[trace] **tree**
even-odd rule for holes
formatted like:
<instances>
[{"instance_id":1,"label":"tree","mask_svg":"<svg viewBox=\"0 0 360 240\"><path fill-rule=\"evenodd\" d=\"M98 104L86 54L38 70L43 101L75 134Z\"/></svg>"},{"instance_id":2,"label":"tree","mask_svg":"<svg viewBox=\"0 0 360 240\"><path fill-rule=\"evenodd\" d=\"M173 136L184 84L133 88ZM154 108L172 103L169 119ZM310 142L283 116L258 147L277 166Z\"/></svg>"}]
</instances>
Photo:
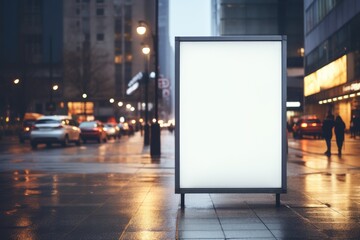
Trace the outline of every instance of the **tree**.
<instances>
[{"instance_id":1,"label":"tree","mask_svg":"<svg viewBox=\"0 0 360 240\"><path fill-rule=\"evenodd\" d=\"M85 42L79 51L64 51L64 89L65 87L64 97L70 100L75 100L80 98L83 93L86 93L90 99L104 99L114 95L114 85L115 83L112 76L114 76L113 69L113 63L109 58L109 56L99 49L89 46L90 44Z\"/></svg>"}]
</instances>

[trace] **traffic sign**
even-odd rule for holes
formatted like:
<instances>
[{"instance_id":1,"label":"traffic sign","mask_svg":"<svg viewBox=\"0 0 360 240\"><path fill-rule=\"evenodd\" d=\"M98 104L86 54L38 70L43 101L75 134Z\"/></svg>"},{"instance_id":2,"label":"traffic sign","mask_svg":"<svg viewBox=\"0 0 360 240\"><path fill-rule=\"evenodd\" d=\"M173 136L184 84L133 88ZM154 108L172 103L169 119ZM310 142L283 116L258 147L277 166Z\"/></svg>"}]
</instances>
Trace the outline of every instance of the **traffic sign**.
<instances>
[{"instance_id":1,"label":"traffic sign","mask_svg":"<svg viewBox=\"0 0 360 240\"><path fill-rule=\"evenodd\" d=\"M161 89L166 89L170 87L170 83L169 79L165 78L159 78L158 81L158 88Z\"/></svg>"}]
</instances>

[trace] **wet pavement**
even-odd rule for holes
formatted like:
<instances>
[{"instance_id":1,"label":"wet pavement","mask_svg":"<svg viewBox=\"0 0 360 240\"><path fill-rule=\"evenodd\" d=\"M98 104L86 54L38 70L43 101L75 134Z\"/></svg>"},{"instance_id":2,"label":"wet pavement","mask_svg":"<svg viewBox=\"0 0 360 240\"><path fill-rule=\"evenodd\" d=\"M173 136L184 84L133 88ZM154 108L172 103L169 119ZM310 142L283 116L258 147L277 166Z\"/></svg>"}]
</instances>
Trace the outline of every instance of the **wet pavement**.
<instances>
[{"instance_id":1,"label":"wet pavement","mask_svg":"<svg viewBox=\"0 0 360 240\"><path fill-rule=\"evenodd\" d=\"M0 164L0 239L7 239L360 239L360 139L346 138L343 155L339 158L333 141L333 155L329 158L323 154L325 147L324 141L310 139L296 140L289 137L288 174L288 194L281 194L281 207L275 207L275 195L269 194L186 194L185 210L180 209L180 196L174 193L174 135L164 130L161 137L162 143L162 155L160 159L151 159L148 148L143 148L143 140L140 134L105 144L93 144L66 148L54 147L50 149L40 148L33 152L29 146L7 145L1 147Z\"/></svg>"}]
</instances>

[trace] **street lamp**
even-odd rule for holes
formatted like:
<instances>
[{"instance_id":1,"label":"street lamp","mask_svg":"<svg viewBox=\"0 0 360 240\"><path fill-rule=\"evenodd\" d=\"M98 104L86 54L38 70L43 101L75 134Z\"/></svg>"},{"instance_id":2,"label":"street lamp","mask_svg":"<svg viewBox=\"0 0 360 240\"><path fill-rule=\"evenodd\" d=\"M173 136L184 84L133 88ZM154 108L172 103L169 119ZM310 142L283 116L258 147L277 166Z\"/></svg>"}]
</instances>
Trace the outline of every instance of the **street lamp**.
<instances>
[{"instance_id":1,"label":"street lamp","mask_svg":"<svg viewBox=\"0 0 360 240\"><path fill-rule=\"evenodd\" d=\"M151 51L149 47L148 46L144 46L142 49L143 54L148 55L150 52Z\"/></svg>"},{"instance_id":2,"label":"street lamp","mask_svg":"<svg viewBox=\"0 0 360 240\"><path fill-rule=\"evenodd\" d=\"M136 30L138 31L136 32L140 35L144 35L146 32L147 28L147 24L143 21L139 21L139 24Z\"/></svg>"},{"instance_id":3,"label":"street lamp","mask_svg":"<svg viewBox=\"0 0 360 240\"><path fill-rule=\"evenodd\" d=\"M84 93L82 95L84 107L84 114L85 122L87 120L86 105L86 101L87 95L88 94Z\"/></svg>"},{"instance_id":4,"label":"street lamp","mask_svg":"<svg viewBox=\"0 0 360 240\"><path fill-rule=\"evenodd\" d=\"M148 109L148 101L149 101L148 97L149 87L148 88L149 82L149 67L150 49L147 45L143 46L142 51L145 56L145 74L144 72L145 77L144 82L145 80L145 113L144 132L144 146L148 146L150 143L149 125L148 118L149 118L148 115L149 114Z\"/></svg>"},{"instance_id":5,"label":"street lamp","mask_svg":"<svg viewBox=\"0 0 360 240\"><path fill-rule=\"evenodd\" d=\"M5 98L5 104L6 118L6 122L9 122L14 115L18 115L21 109L20 110L19 103L19 98L18 94L19 94L20 80L21 79L17 78L13 80L6 80L5 83L5 87L0 86L2 87L1 88L4 92L3 91Z\"/></svg>"},{"instance_id":6,"label":"street lamp","mask_svg":"<svg viewBox=\"0 0 360 240\"><path fill-rule=\"evenodd\" d=\"M159 60L158 43L158 39L157 35L158 31L158 1L155 1L155 15L156 19L155 24L155 35L151 30L148 24L144 21L138 21L137 33L140 35L144 35L150 32L149 34L152 38L153 45L153 49L155 56L155 82L154 87L155 99L154 103L155 103L154 111L155 119L151 124L151 144L150 152L151 156L161 156L161 147L160 130L160 126L158 122L158 84L159 70L159 66L158 62ZM146 82L150 79L147 71ZM147 106L146 109L147 112ZM144 47L143 50L144 52Z\"/></svg>"}]
</instances>

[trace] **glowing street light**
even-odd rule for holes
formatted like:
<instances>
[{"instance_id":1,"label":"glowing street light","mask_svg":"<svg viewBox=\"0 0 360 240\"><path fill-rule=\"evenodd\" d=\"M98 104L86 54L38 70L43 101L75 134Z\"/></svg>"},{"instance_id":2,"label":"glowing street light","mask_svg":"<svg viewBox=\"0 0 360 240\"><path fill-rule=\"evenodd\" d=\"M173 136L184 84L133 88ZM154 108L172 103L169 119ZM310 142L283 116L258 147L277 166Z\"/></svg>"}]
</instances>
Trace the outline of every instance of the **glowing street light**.
<instances>
[{"instance_id":1,"label":"glowing street light","mask_svg":"<svg viewBox=\"0 0 360 240\"><path fill-rule=\"evenodd\" d=\"M143 54L148 55L150 52L151 51L149 47L148 46L144 46L142 49Z\"/></svg>"},{"instance_id":2,"label":"glowing street light","mask_svg":"<svg viewBox=\"0 0 360 240\"><path fill-rule=\"evenodd\" d=\"M146 24L144 21L139 21L139 24L136 30L139 35L144 35L146 32L147 31Z\"/></svg>"},{"instance_id":3,"label":"glowing street light","mask_svg":"<svg viewBox=\"0 0 360 240\"><path fill-rule=\"evenodd\" d=\"M159 56L158 35L157 37L158 31L158 7L159 5L158 0L155 0L155 31L154 33L148 24L144 21L138 21L137 33L140 35L147 35L152 37L152 41L153 45L152 50L154 52L155 60L154 62L155 64L154 68L155 72L155 82L154 87L155 99L154 103L155 103L154 113L155 117L155 121L152 121L151 128L151 146L150 150L151 156L161 156L160 131L160 126L158 122L158 87L159 79L158 81L159 73ZM147 77L146 81L150 80L147 71ZM146 50L143 48L142 50L144 54L146 54ZM147 119L145 119L145 126L147 126ZM148 54L151 52L149 47ZM145 130L144 139L146 136L146 132ZM147 112L147 106L145 110Z\"/></svg>"}]
</instances>

